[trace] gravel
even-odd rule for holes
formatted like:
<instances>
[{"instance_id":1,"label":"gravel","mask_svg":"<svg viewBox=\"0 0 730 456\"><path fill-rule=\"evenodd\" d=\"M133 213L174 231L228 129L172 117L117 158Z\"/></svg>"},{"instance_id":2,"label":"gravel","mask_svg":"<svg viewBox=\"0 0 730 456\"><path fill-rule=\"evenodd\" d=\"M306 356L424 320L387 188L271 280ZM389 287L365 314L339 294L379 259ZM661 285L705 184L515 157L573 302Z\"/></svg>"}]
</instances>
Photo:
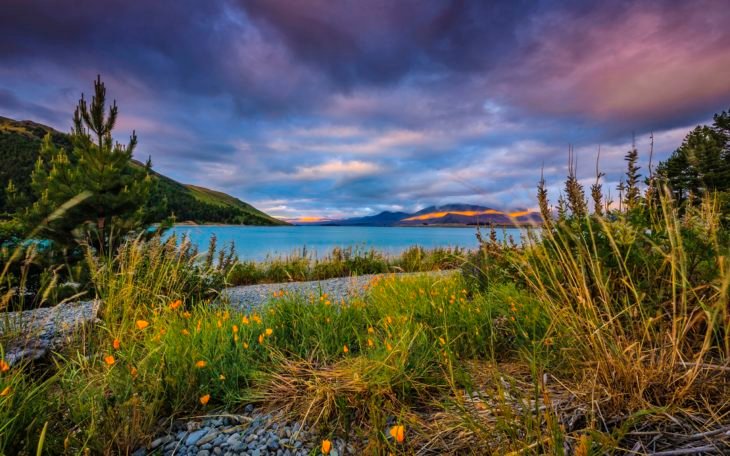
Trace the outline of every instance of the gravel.
<instances>
[{"instance_id":1,"label":"gravel","mask_svg":"<svg viewBox=\"0 0 730 456\"><path fill-rule=\"evenodd\" d=\"M85 324L95 322L99 306L99 301L81 301L72 303L65 303L52 307L0 314L0 335L5 342L5 361L12 366L22 360L33 360L43 358L50 350L54 350L62 345L68 337Z\"/></svg>"},{"instance_id":2,"label":"gravel","mask_svg":"<svg viewBox=\"0 0 730 456\"><path fill-rule=\"evenodd\" d=\"M238 415L223 415L176 422L163 434L151 441L147 446L139 448L133 452L134 456L160 455L169 456L184 456L188 455L207 456L219 455L224 456L242 455L257 456L304 456L312 454L320 454L321 438L297 421L286 421L282 415L266 413L260 410L254 409L250 412ZM356 449L341 438L331 438L332 446L330 456L341 456L357 454Z\"/></svg>"}]
</instances>

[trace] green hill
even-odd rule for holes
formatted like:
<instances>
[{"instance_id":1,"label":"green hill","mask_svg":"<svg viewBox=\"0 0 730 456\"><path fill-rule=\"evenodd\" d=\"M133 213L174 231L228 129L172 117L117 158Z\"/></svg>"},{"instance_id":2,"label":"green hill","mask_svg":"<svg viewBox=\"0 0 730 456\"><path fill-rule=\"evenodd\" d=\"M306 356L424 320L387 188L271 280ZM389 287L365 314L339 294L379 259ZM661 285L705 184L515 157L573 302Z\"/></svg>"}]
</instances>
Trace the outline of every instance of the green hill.
<instances>
[{"instance_id":1,"label":"green hill","mask_svg":"<svg viewBox=\"0 0 730 456\"><path fill-rule=\"evenodd\" d=\"M173 214L178 222L239 224L254 225L286 225L287 223L277 219L230 195L202 187L182 184L159 173L154 173L157 183L153 198L158 198L167 202L166 214L161 214L161 218ZM31 196L30 178L43 137L50 132L56 145L70 150L70 141L67 135L44 125L29 121L18 121L0 116L0 214L5 213L7 209L3 192L11 178L21 194Z\"/></svg>"}]
</instances>

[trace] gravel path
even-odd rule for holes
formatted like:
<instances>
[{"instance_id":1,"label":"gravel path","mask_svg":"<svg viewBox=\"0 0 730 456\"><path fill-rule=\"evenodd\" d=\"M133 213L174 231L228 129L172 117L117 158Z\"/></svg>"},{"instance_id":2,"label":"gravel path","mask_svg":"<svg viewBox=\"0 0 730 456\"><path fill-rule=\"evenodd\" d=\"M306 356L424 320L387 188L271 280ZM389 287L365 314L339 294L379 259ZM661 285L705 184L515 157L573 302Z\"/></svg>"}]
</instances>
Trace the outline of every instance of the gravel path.
<instances>
[{"instance_id":1,"label":"gravel path","mask_svg":"<svg viewBox=\"0 0 730 456\"><path fill-rule=\"evenodd\" d=\"M248 311L266 302L277 292L284 291L291 294L300 294L304 296L326 294L333 303L339 302L350 297L363 294L367 286L375 277L393 275L401 277L427 274L432 275L443 275L451 273L451 271L428 272L381 274L375 274L337 278L315 281L262 284L234 287L229 288L223 291L223 295L230 305Z\"/></svg>"},{"instance_id":2,"label":"gravel path","mask_svg":"<svg viewBox=\"0 0 730 456\"><path fill-rule=\"evenodd\" d=\"M80 301L71 303L65 303L52 307L35 309L17 312L0 313L0 337L5 340L5 361L12 365L26 359L31 360L42 358L49 351L61 346L68 335L72 334L85 324L95 322L99 305L99 301Z\"/></svg>"}]
</instances>

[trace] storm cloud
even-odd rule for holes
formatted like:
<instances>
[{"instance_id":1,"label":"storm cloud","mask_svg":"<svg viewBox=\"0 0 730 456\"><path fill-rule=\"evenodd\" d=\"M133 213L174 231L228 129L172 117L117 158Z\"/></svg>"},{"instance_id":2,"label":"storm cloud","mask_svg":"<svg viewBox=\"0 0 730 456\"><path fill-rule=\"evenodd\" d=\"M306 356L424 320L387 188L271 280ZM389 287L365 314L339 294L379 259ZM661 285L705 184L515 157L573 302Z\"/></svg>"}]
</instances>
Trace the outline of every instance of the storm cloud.
<instances>
[{"instance_id":1,"label":"storm cloud","mask_svg":"<svg viewBox=\"0 0 730 456\"><path fill-rule=\"evenodd\" d=\"M488 2L404 0L337 1L234 0L201 2L192 0L120 1L4 0L0 14L0 115L43 122L67 132L75 102L99 73L120 105L119 138L135 129L140 137L139 158L151 156L156 170L182 181L226 191L280 217L362 215L383 210L412 210L431 204L462 202L504 207L534 207L534 188L542 166L555 194L566 171L567 145L575 146L581 175L590 182L599 145L607 186L615 186L624 166L621 158L635 137L647 167L649 134L655 133L655 160L663 158L679 145L686 130L711 119L713 113L730 108L730 28L730 9L722 0L625 2L545 1Z\"/></svg>"}]
</instances>

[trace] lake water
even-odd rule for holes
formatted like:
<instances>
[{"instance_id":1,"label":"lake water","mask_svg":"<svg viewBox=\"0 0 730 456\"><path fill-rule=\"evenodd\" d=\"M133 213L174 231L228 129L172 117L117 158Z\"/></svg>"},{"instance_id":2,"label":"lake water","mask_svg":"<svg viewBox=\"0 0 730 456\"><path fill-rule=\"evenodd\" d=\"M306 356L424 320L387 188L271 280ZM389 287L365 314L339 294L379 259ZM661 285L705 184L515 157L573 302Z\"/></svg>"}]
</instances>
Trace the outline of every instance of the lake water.
<instances>
[{"instance_id":1,"label":"lake water","mask_svg":"<svg viewBox=\"0 0 730 456\"><path fill-rule=\"evenodd\" d=\"M216 234L220 246L233 241L239 258L243 260L261 260L269 256L284 256L299 252L304 248L310 253L324 257L335 247L373 248L388 254L397 254L411 246L417 245L425 248L444 247L460 247L474 250L477 246L476 227L456 228L432 227L374 227L298 226L261 227L249 226L200 226L178 225L170 231L180 234L188 234L192 241L199 246L202 252L206 249L211 235ZM498 236L511 235L519 242L520 229L498 229Z\"/></svg>"}]
</instances>

